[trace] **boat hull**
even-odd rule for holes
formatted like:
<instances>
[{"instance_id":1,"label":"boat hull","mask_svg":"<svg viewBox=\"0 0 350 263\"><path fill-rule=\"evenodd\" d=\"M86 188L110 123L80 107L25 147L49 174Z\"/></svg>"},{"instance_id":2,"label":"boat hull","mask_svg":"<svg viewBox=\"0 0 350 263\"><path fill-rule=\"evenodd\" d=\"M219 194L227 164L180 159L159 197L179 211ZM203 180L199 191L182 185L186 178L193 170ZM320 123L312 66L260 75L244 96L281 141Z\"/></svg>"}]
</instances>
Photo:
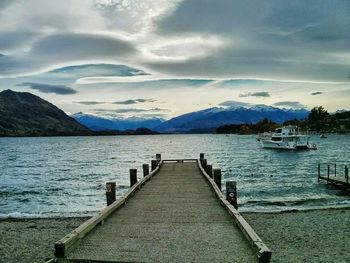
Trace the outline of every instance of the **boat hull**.
<instances>
[{"instance_id":1,"label":"boat hull","mask_svg":"<svg viewBox=\"0 0 350 263\"><path fill-rule=\"evenodd\" d=\"M316 150L317 148L315 144L307 143L308 144L303 144L292 142L283 142L268 140L262 140L260 141L263 148L273 149L292 150Z\"/></svg>"},{"instance_id":2,"label":"boat hull","mask_svg":"<svg viewBox=\"0 0 350 263\"><path fill-rule=\"evenodd\" d=\"M297 148L296 144L294 143L289 143L276 141L268 140L261 140L261 144L263 148L275 149L292 150L296 150Z\"/></svg>"}]
</instances>

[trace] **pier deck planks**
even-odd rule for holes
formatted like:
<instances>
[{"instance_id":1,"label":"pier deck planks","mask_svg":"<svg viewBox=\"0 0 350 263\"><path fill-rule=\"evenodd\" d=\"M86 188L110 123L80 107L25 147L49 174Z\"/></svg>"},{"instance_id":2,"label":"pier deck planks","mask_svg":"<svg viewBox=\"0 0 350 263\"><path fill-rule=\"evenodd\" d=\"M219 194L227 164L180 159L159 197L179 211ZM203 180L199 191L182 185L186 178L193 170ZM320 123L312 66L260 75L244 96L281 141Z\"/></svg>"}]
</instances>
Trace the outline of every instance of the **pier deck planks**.
<instances>
[{"instance_id":1,"label":"pier deck planks","mask_svg":"<svg viewBox=\"0 0 350 263\"><path fill-rule=\"evenodd\" d=\"M101 226L97 226L70 251L66 254L66 259L70 262L98 261L113 262L257 262L256 256L242 233L234 224L232 218L220 204L212 189L202 175L196 162L190 163L165 163L161 166L160 171L129 200L126 205L122 207L109 216ZM66 262L63 258L58 262Z\"/></svg>"},{"instance_id":2,"label":"pier deck planks","mask_svg":"<svg viewBox=\"0 0 350 263\"><path fill-rule=\"evenodd\" d=\"M324 176L319 176L319 179L325 180L331 183L339 184L347 186L349 186L350 183L349 182L345 177L333 176L328 176L330 177Z\"/></svg>"}]
</instances>

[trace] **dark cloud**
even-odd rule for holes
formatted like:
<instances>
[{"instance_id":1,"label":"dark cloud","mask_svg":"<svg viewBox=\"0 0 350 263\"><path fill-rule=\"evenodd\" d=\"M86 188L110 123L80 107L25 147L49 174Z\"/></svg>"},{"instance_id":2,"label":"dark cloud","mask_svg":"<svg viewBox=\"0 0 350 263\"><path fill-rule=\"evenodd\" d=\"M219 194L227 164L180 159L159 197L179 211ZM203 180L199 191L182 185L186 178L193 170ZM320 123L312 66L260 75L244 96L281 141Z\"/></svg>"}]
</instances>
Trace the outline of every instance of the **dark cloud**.
<instances>
[{"instance_id":1,"label":"dark cloud","mask_svg":"<svg viewBox=\"0 0 350 263\"><path fill-rule=\"evenodd\" d=\"M140 75L149 75L145 72L125 65L107 64L87 64L83 65L77 65L60 68L53 70L41 75L46 75L50 77L63 77L75 79L87 77L100 76L135 76L135 74Z\"/></svg>"},{"instance_id":2,"label":"dark cloud","mask_svg":"<svg viewBox=\"0 0 350 263\"><path fill-rule=\"evenodd\" d=\"M270 97L270 96L269 92L266 92L263 91L259 92L250 92L242 94L239 94L239 97L251 97L249 96L256 97Z\"/></svg>"},{"instance_id":3,"label":"dark cloud","mask_svg":"<svg viewBox=\"0 0 350 263\"><path fill-rule=\"evenodd\" d=\"M322 92L315 92L311 93L311 95L320 95L324 93Z\"/></svg>"},{"instance_id":4,"label":"dark cloud","mask_svg":"<svg viewBox=\"0 0 350 263\"><path fill-rule=\"evenodd\" d=\"M277 106L284 107L299 108L306 108L306 106L297 101L280 101L282 102L277 102L272 105Z\"/></svg>"},{"instance_id":5,"label":"dark cloud","mask_svg":"<svg viewBox=\"0 0 350 263\"><path fill-rule=\"evenodd\" d=\"M100 58L110 59L122 57L127 54L131 54L136 52L135 48L128 42L111 36L94 34L87 34L67 33L63 34L51 35L39 41L34 45L31 53L34 56L38 55L42 58L47 57L47 58L54 57L57 61L64 59L73 61L77 59L82 60L88 59L89 60Z\"/></svg>"},{"instance_id":6,"label":"dark cloud","mask_svg":"<svg viewBox=\"0 0 350 263\"><path fill-rule=\"evenodd\" d=\"M157 101L153 99L128 99L130 100L120 101L112 102L112 104L125 105L130 105L139 103L152 102L150 103Z\"/></svg>"},{"instance_id":7,"label":"dark cloud","mask_svg":"<svg viewBox=\"0 0 350 263\"><path fill-rule=\"evenodd\" d=\"M137 50L132 43L112 36L97 34L66 33L62 34L51 35L41 38L32 44L31 48L28 52L16 54L6 57L0 61L0 76L16 76L46 71L49 68L54 68L58 64L75 64L84 62L99 61L121 61L127 57L137 54ZM134 74L130 73L131 77Z\"/></svg>"},{"instance_id":8,"label":"dark cloud","mask_svg":"<svg viewBox=\"0 0 350 263\"><path fill-rule=\"evenodd\" d=\"M0 9L3 9L4 8L9 4L13 2L12 0L0 0Z\"/></svg>"},{"instance_id":9,"label":"dark cloud","mask_svg":"<svg viewBox=\"0 0 350 263\"><path fill-rule=\"evenodd\" d=\"M107 102L93 101L74 101L72 102L76 104L89 105L95 105L104 104Z\"/></svg>"},{"instance_id":10,"label":"dark cloud","mask_svg":"<svg viewBox=\"0 0 350 263\"><path fill-rule=\"evenodd\" d=\"M219 106L232 107L246 107L251 106L254 104L244 102L234 101L226 101L221 103L220 102Z\"/></svg>"},{"instance_id":11,"label":"dark cloud","mask_svg":"<svg viewBox=\"0 0 350 263\"><path fill-rule=\"evenodd\" d=\"M136 113L153 112L167 112L171 111L168 109L156 108L148 109L130 108L124 108L120 109L115 109L111 110L107 109L95 109L94 112L98 112L102 113L103 112L116 113L120 114L129 113Z\"/></svg>"},{"instance_id":12,"label":"dark cloud","mask_svg":"<svg viewBox=\"0 0 350 263\"><path fill-rule=\"evenodd\" d=\"M343 63L341 59L334 56L334 51L345 52L349 51L350 34L349 27L350 21L348 1L336 0L330 4L313 0L305 2L300 0L287 2L276 0L261 1L257 0L246 1L232 0L222 0L214 2L210 0L188 0L180 2L174 12L160 18L158 22L158 30L161 34L170 35L175 37L196 35L221 37L223 41L227 40L229 44L210 50L201 57L192 57L183 62L175 61L152 61L147 64L150 68L166 74L176 74L180 76L186 76L228 78L228 77L283 80L343 82L348 74L349 66Z\"/></svg>"},{"instance_id":13,"label":"dark cloud","mask_svg":"<svg viewBox=\"0 0 350 263\"><path fill-rule=\"evenodd\" d=\"M24 82L26 83L17 84L17 86L27 86L32 89L37 90L43 93L52 93L62 95L76 94L78 92L77 91L67 86L61 85L55 85L40 83L36 83Z\"/></svg>"},{"instance_id":14,"label":"dark cloud","mask_svg":"<svg viewBox=\"0 0 350 263\"><path fill-rule=\"evenodd\" d=\"M34 38L39 35L38 34L34 32L30 31L21 30L18 30L14 31L10 31L0 32L0 51L4 52L9 51L15 50L19 48L22 48L29 44L30 42L34 40Z\"/></svg>"}]
</instances>

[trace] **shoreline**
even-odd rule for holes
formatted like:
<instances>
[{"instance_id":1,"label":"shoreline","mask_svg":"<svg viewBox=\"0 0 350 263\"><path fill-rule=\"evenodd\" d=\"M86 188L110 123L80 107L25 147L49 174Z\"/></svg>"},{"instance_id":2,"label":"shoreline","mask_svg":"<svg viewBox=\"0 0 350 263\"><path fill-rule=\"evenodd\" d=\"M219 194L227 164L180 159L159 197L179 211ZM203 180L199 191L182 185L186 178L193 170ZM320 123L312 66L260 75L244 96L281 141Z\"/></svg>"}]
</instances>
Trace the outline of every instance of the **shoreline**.
<instances>
[{"instance_id":1,"label":"shoreline","mask_svg":"<svg viewBox=\"0 0 350 263\"><path fill-rule=\"evenodd\" d=\"M245 212L241 214L272 251L272 262L346 262L350 257L350 250L346 249L346 245L350 240L350 207L342 208L337 208L318 209L303 211L275 212ZM0 248L0 252L3 262L43 262L48 258L53 258L54 243L73 230L90 217L57 217L55 218L14 218L0 219L0 243L3 244Z\"/></svg>"},{"instance_id":2,"label":"shoreline","mask_svg":"<svg viewBox=\"0 0 350 263\"><path fill-rule=\"evenodd\" d=\"M314 211L331 210L350 210L350 204L344 204L346 205L328 206L318 206L302 208L294 208L278 210L262 210L252 211L250 210L242 211L238 209L238 212L242 214L278 214L302 212ZM32 220L51 219L55 219L59 220L64 219L81 219L79 218L86 219L90 218L99 212L97 212L90 214L82 215L82 214L75 216L70 213L69 216L62 215L62 216L35 216L35 215L19 217L19 216L0 216L0 222L5 221L21 221Z\"/></svg>"}]
</instances>

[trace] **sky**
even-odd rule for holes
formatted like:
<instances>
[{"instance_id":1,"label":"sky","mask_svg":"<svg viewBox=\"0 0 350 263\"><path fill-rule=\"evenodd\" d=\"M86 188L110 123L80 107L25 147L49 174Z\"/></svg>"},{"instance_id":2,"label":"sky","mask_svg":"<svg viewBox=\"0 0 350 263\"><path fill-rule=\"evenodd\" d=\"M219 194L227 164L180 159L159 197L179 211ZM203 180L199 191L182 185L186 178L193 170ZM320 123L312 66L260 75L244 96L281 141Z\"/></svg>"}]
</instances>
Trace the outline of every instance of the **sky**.
<instances>
[{"instance_id":1,"label":"sky","mask_svg":"<svg viewBox=\"0 0 350 263\"><path fill-rule=\"evenodd\" d=\"M82 112L110 118L144 117L148 118L159 117L167 119L185 113L218 106L262 104L285 108L310 108L321 105L331 112L341 109L350 109L350 0L296 0L292 1L270 0L115 0L72 0L58 1L36 0L0 0L0 91L8 89L33 93L51 102L69 114Z\"/></svg>"}]
</instances>

